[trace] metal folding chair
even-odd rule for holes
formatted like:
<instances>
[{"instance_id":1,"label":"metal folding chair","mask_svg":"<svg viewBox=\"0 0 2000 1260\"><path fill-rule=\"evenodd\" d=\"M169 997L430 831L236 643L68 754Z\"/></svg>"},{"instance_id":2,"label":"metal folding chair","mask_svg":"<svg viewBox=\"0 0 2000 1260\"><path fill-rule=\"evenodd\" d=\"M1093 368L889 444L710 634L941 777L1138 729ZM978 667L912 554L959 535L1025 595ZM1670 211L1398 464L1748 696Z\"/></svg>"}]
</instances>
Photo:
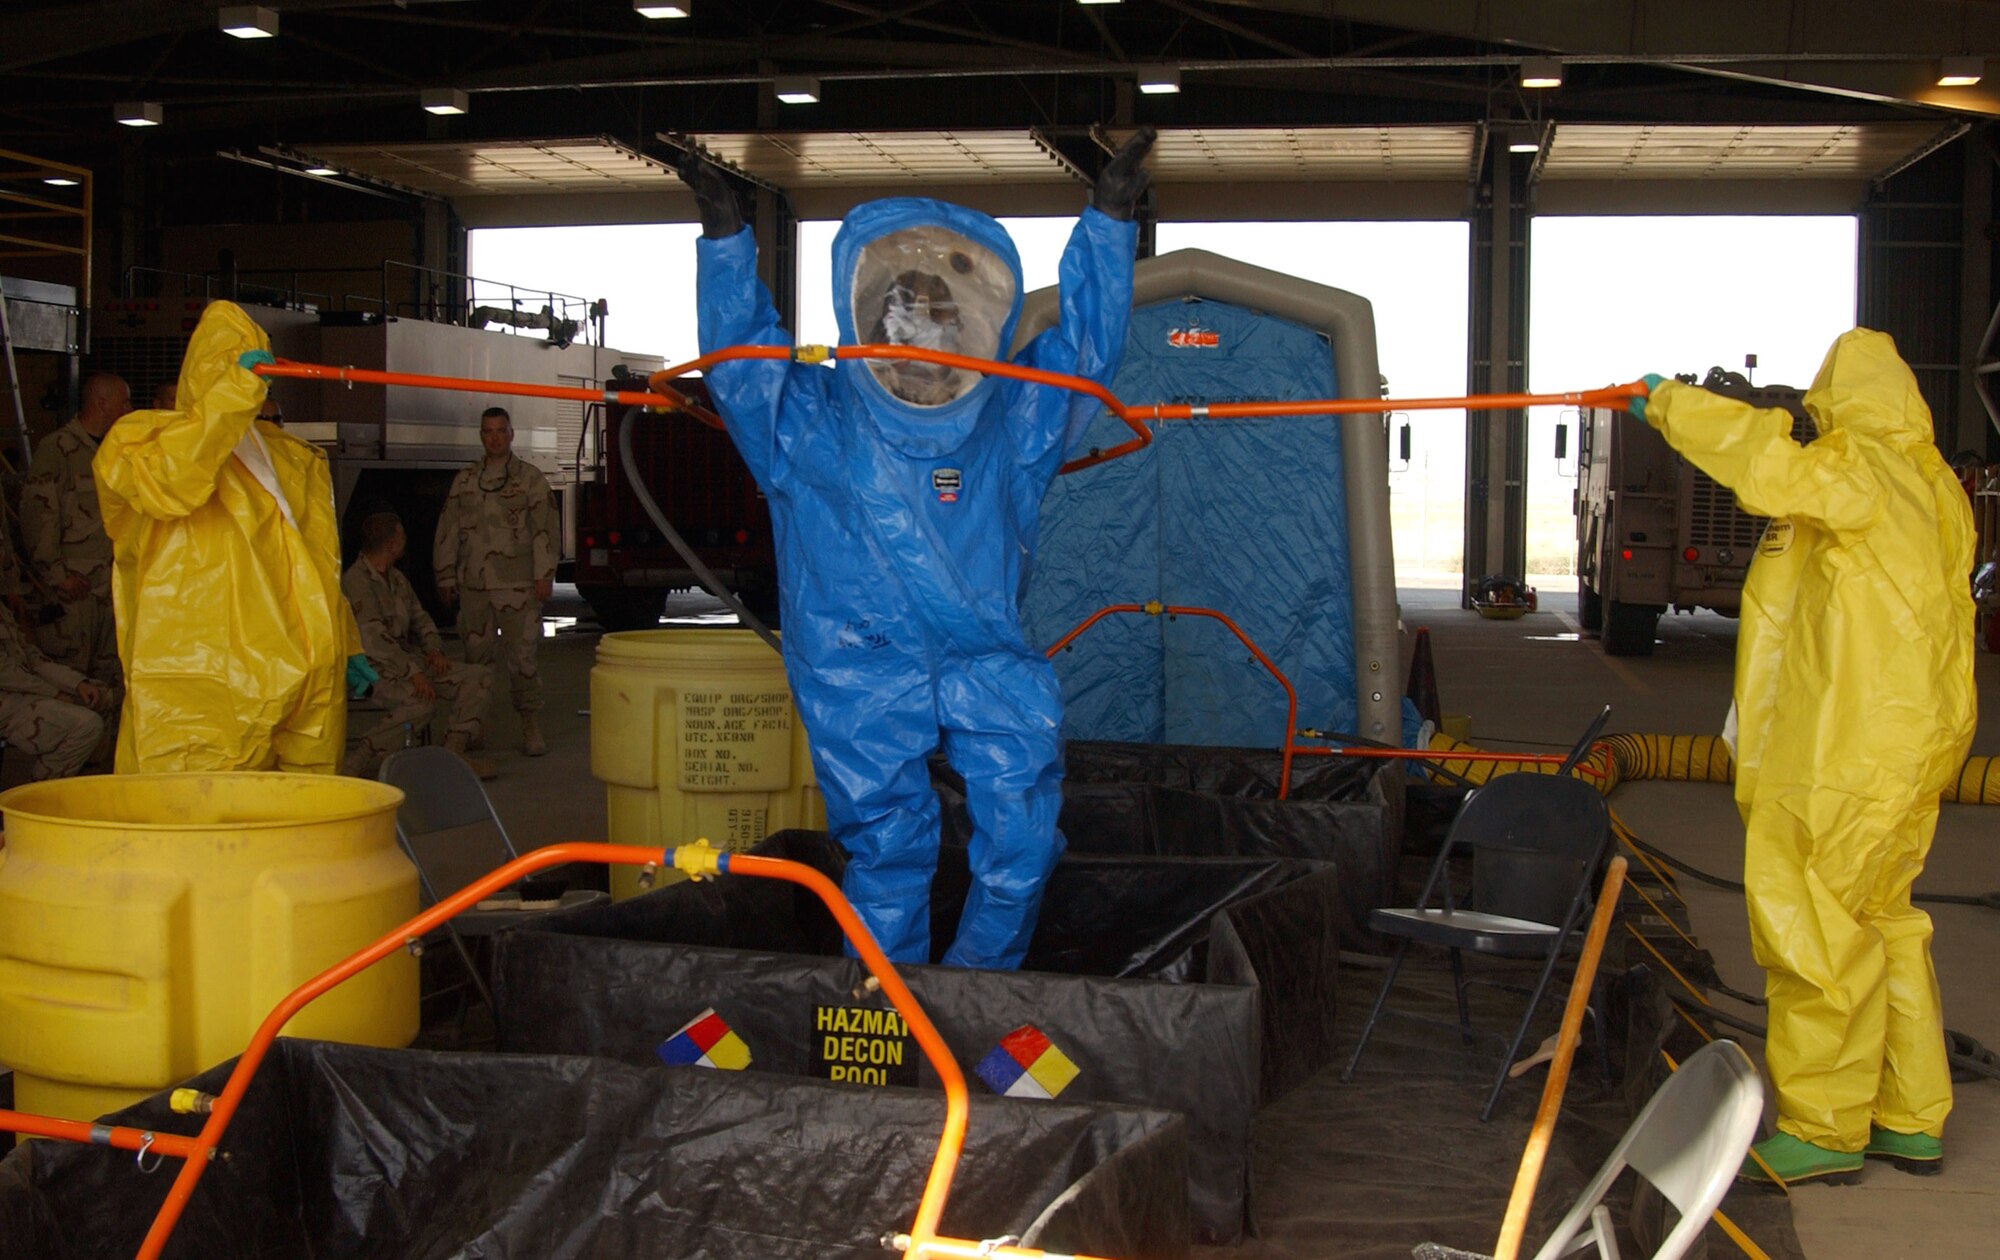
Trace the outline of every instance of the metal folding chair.
<instances>
[{"instance_id":1,"label":"metal folding chair","mask_svg":"<svg viewBox=\"0 0 2000 1260\"><path fill-rule=\"evenodd\" d=\"M1566 946L1588 912L1592 882L1611 840L1608 812L1600 792L1578 778L1518 773L1498 777L1471 794L1450 828L1416 907L1378 909L1370 915L1371 930L1397 938L1396 951L1343 1079L1351 1079L1367 1047L1412 941L1444 947L1449 951L1457 1001L1458 1027L1467 1045L1473 1042L1462 953L1468 951L1496 957L1541 960L1542 966L1523 1013L1512 1034L1480 1118L1488 1120ZM1448 869L1452 856L1469 849L1472 856L1472 884L1462 905Z\"/></svg>"},{"instance_id":2,"label":"metal folding chair","mask_svg":"<svg viewBox=\"0 0 2000 1260\"><path fill-rule=\"evenodd\" d=\"M378 771L378 780L403 791L405 799L397 815L398 841L418 871L425 906L448 897L519 855L475 772L460 756L443 747L411 747L389 753ZM491 996L465 939L484 937L558 909L607 899L608 893L588 889L563 891L558 907L529 909L501 905L471 910L445 922L443 929L465 965L473 986L491 1008Z\"/></svg>"}]
</instances>

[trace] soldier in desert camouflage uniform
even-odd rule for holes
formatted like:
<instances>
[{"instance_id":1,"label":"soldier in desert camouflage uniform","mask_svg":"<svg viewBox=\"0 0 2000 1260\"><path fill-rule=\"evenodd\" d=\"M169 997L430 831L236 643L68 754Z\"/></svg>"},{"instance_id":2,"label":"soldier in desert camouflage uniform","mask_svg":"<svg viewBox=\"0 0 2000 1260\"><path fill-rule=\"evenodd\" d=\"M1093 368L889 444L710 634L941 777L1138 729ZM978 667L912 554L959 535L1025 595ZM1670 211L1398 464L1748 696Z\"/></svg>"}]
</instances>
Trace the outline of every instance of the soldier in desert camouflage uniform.
<instances>
[{"instance_id":1,"label":"soldier in desert camouflage uniform","mask_svg":"<svg viewBox=\"0 0 2000 1260\"><path fill-rule=\"evenodd\" d=\"M107 679L115 690L121 682L111 595L112 548L103 524L92 465L101 438L118 418L132 409L129 388L119 377L101 373L84 382L82 409L74 419L43 439L38 446L23 489L20 509L23 543L30 572L56 600L61 616L40 626L37 635L43 654L86 676Z\"/></svg>"},{"instance_id":2,"label":"soldier in desert camouflage uniform","mask_svg":"<svg viewBox=\"0 0 2000 1260\"><path fill-rule=\"evenodd\" d=\"M369 663L379 676L374 693L389 711L384 721L366 733L343 765L343 773L359 776L368 773L386 753L402 746L405 727L428 727L440 702L449 703L449 726L444 746L462 757L480 733L490 693L491 671L486 665L451 662L443 653L443 641L433 621L418 600L409 581L394 564L404 552L407 537L400 519L391 511L370 514L362 523L361 554L343 575L340 586L354 612ZM492 771L483 761L466 758L484 778Z\"/></svg>"},{"instance_id":3,"label":"soldier in desert camouflage uniform","mask_svg":"<svg viewBox=\"0 0 2000 1260\"><path fill-rule=\"evenodd\" d=\"M514 705L520 715L525 753L535 757L547 752L537 717L544 701L535 657L540 635L540 606L551 596L556 562L554 499L542 472L510 453L513 433L509 412L495 406L482 413L480 430L485 457L460 472L454 479L439 523L434 550L434 572L440 598L459 605L458 625L468 661L489 665L504 657Z\"/></svg>"},{"instance_id":4,"label":"soldier in desert camouflage uniform","mask_svg":"<svg viewBox=\"0 0 2000 1260\"><path fill-rule=\"evenodd\" d=\"M104 716L115 704L112 688L44 657L11 615L0 611L0 738L32 759L32 776L38 780L75 775L102 744L105 730Z\"/></svg>"}]
</instances>

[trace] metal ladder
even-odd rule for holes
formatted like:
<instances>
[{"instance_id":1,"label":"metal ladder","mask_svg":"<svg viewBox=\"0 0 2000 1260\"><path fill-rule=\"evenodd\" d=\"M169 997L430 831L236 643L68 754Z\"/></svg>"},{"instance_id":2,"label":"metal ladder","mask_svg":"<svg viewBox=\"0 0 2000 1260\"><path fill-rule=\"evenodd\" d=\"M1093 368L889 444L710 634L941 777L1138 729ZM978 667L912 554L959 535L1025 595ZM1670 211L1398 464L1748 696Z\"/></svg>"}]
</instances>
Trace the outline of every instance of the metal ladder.
<instances>
[{"instance_id":1,"label":"metal ladder","mask_svg":"<svg viewBox=\"0 0 2000 1260\"><path fill-rule=\"evenodd\" d=\"M14 416L16 437L20 453L20 469L26 471L32 459L28 423L22 397L8 311L9 301L3 289L0 289L0 359L4 359L6 379Z\"/></svg>"}]
</instances>

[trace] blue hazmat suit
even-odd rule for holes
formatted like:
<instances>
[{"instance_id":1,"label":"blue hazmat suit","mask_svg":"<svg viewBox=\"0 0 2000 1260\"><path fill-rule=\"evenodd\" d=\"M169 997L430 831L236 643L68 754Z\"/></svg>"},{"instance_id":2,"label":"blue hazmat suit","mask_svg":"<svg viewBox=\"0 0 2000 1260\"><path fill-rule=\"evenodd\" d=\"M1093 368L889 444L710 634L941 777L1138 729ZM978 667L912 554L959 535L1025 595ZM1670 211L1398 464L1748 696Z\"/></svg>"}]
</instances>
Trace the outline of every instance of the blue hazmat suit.
<instances>
[{"instance_id":1,"label":"blue hazmat suit","mask_svg":"<svg viewBox=\"0 0 2000 1260\"><path fill-rule=\"evenodd\" d=\"M807 732L831 831L850 856L842 888L891 960L930 962L929 898L940 840L940 809L925 763L939 743L968 786L973 884L946 965L1001 969L1018 967L1035 926L1043 885L1065 845L1059 831L1062 707L1054 670L1022 632L1018 609L1037 540L1040 502L1071 444L1095 416L1097 403L1069 391L919 364L847 359L827 368L780 361L728 361L710 369L707 385L732 438L768 499L776 539L787 672ZM998 360L1010 343L1023 296L1020 264L1010 237L990 216L930 199L900 198L865 203L848 214L833 243L836 306L842 343L896 342ZM1086 208L1060 262L1060 322L1022 350L1021 364L1109 382L1126 341L1137 227ZM756 274L755 245L749 229L697 242L700 348L792 344Z\"/></svg>"}]
</instances>

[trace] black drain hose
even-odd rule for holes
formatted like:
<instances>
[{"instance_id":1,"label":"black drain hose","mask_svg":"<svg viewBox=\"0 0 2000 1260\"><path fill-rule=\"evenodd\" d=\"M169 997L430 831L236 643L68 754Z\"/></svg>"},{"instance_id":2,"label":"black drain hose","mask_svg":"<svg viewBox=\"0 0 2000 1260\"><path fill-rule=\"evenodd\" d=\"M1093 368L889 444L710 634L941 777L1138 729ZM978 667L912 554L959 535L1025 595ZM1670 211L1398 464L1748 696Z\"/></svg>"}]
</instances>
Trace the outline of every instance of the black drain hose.
<instances>
[{"instance_id":1,"label":"black drain hose","mask_svg":"<svg viewBox=\"0 0 2000 1260\"><path fill-rule=\"evenodd\" d=\"M639 473L633 452L632 435L637 408L626 412L619 422L619 453L626 480L652 521L706 589L734 613L742 624L756 633L774 650L783 655L779 638L737 598L703 562L662 512Z\"/></svg>"}]
</instances>

